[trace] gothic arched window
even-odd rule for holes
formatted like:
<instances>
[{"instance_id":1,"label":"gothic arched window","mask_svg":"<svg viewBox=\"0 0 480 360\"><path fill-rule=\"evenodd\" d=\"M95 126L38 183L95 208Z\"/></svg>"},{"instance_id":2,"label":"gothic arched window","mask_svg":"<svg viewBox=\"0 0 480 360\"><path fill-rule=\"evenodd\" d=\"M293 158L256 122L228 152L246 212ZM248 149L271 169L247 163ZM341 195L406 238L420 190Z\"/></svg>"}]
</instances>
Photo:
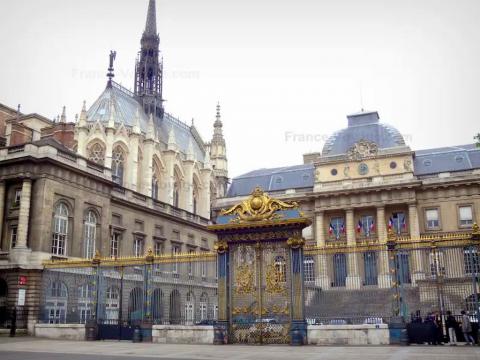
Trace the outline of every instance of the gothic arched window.
<instances>
[{"instance_id":1,"label":"gothic arched window","mask_svg":"<svg viewBox=\"0 0 480 360\"><path fill-rule=\"evenodd\" d=\"M96 232L97 222L97 218L95 214L92 210L89 210L85 218L84 231L84 256L89 259L93 258L95 251Z\"/></svg>"},{"instance_id":2,"label":"gothic arched window","mask_svg":"<svg viewBox=\"0 0 480 360\"><path fill-rule=\"evenodd\" d=\"M123 186L124 168L125 160L125 156L123 151L120 146L117 146L114 150L112 154L112 178L114 182L118 184Z\"/></svg>"},{"instance_id":3,"label":"gothic arched window","mask_svg":"<svg viewBox=\"0 0 480 360\"><path fill-rule=\"evenodd\" d=\"M62 202L56 206L54 214L52 242L52 246L51 250L52 254L59 255L66 255L66 244L68 236L68 216L69 214L67 206Z\"/></svg>"},{"instance_id":4,"label":"gothic arched window","mask_svg":"<svg viewBox=\"0 0 480 360\"><path fill-rule=\"evenodd\" d=\"M101 144L97 142L91 146L88 152L88 158L89 160L101 165L104 165L105 157L105 150L104 148Z\"/></svg>"}]
</instances>

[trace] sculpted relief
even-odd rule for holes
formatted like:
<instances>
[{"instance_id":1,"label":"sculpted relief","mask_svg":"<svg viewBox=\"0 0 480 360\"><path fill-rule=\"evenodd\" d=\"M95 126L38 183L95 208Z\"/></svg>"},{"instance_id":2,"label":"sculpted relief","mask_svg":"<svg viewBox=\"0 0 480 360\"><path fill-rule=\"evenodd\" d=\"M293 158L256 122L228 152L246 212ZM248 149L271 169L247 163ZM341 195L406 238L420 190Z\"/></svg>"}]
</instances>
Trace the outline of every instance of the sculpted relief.
<instances>
[{"instance_id":1,"label":"sculpted relief","mask_svg":"<svg viewBox=\"0 0 480 360\"><path fill-rule=\"evenodd\" d=\"M361 140L356 143L350 148L348 150L346 156L348 160L352 160L356 161L376 157L378 153L378 147L376 143L366 140Z\"/></svg>"}]
</instances>

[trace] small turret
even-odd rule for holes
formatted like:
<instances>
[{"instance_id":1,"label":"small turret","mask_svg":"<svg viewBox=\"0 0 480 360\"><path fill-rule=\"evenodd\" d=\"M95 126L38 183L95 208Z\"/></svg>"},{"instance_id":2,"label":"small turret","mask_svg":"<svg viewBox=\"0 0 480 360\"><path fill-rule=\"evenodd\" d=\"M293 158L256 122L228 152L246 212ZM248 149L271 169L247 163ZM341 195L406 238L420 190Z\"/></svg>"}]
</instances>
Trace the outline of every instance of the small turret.
<instances>
[{"instance_id":1,"label":"small turret","mask_svg":"<svg viewBox=\"0 0 480 360\"><path fill-rule=\"evenodd\" d=\"M213 138L210 144L210 158L211 164L214 170L214 174L216 179L217 197L221 197L225 196L228 184L228 164L226 154L226 143L223 134L223 124L221 120L220 104L217 102L216 111L216 118L214 124Z\"/></svg>"}]
</instances>

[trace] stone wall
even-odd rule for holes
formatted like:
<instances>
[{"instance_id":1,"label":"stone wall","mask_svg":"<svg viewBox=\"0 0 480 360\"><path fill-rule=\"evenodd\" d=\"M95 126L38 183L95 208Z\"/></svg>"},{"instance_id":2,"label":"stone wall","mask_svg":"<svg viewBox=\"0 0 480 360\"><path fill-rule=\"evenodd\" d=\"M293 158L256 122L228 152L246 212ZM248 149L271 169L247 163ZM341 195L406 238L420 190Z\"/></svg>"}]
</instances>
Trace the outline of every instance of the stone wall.
<instances>
[{"instance_id":1,"label":"stone wall","mask_svg":"<svg viewBox=\"0 0 480 360\"><path fill-rule=\"evenodd\" d=\"M308 344L313 345L389 345L389 330L387 324L371 325L364 324L362 325L308 325L307 332Z\"/></svg>"},{"instance_id":2,"label":"stone wall","mask_svg":"<svg viewBox=\"0 0 480 360\"><path fill-rule=\"evenodd\" d=\"M152 329L152 341L155 343L164 343L187 344L213 344L214 334L214 330L213 326L198 326L193 325L189 326L185 325L154 325Z\"/></svg>"},{"instance_id":3,"label":"stone wall","mask_svg":"<svg viewBox=\"0 0 480 360\"><path fill-rule=\"evenodd\" d=\"M85 324L35 324L35 336L53 339L74 340L85 340Z\"/></svg>"}]
</instances>

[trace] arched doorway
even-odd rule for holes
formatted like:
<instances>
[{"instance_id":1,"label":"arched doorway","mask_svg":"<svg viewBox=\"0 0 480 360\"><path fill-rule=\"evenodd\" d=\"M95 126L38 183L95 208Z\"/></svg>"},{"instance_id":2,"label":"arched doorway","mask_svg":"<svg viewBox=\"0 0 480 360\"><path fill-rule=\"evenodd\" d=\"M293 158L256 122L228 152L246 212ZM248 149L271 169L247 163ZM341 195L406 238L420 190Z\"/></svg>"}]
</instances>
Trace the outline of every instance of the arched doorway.
<instances>
[{"instance_id":1,"label":"arched doorway","mask_svg":"<svg viewBox=\"0 0 480 360\"><path fill-rule=\"evenodd\" d=\"M180 298L180 294L178 290L173 290L170 295L169 312L169 320L170 324L180 324L181 322L181 309Z\"/></svg>"},{"instance_id":2,"label":"arched doorway","mask_svg":"<svg viewBox=\"0 0 480 360\"><path fill-rule=\"evenodd\" d=\"M128 312L129 316L129 320L131 324L142 321L143 317L143 292L141 288L136 287L130 292Z\"/></svg>"},{"instance_id":3,"label":"arched doorway","mask_svg":"<svg viewBox=\"0 0 480 360\"><path fill-rule=\"evenodd\" d=\"M163 293L161 289L157 288L152 292L151 298L152 316L152 320L154 324L161 324L163 321Z\"/></svg>"}]
</instances>

